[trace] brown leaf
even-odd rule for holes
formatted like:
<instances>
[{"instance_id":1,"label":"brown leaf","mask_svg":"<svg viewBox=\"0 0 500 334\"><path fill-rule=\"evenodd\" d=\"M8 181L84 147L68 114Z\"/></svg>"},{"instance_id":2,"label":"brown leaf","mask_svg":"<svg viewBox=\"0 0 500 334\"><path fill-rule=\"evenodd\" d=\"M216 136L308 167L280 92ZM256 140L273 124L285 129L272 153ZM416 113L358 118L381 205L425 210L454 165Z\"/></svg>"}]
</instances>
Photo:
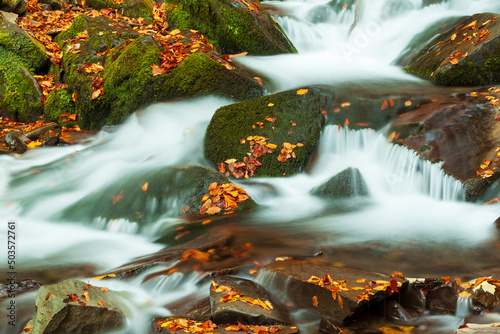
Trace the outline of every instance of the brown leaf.
<instances>
[{"instance_id":1,"label":"brown leaf","mask_svg":"<svg viewBox=\"0 0 500 334\"><path fill-rule=\"evenodd\" d=\"M313 296L312 298L312 302L314 307L318 307L318 301L317 296Z\"/></svg>"}]
</instances>

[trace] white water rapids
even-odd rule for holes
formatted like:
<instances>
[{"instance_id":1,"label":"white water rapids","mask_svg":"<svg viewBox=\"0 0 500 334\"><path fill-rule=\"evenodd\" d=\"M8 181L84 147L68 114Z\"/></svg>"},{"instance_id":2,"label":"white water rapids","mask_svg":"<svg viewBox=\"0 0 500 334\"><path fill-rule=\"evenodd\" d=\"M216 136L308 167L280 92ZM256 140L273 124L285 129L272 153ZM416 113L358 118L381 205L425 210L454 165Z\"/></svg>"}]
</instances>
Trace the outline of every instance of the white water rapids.
<instances>
[{"instance_id":1,"label":"white water rapids","mask_svg":"<svg viewBox=\"0 0 500 334\"><path fill-rule=\"evenodd\" d=\"M20 156L0 156L0 240L7 240L7 221L16 221L17 271L32 272L67 266L93 265L98 273L111 270L137 257L155 252L165 246L153 243L158 225L137 232L137 226L125 221L101 221L55 222L53 216L80 199L114 182L126 182L127 174L159 167L193 163L208 166L202 151L205 129L216 109L233 101L209 97L201 99L155 105L132 116L112 133L100 133L88 143L69 147L39 148ZM382 134L371 130L354 131L327 125L322 134L318 157L305 173L289 178L252 179L252 183L238 182L262 208L248 218L256 227L271 226L288 230L299 239L303 230L318 235L317 245L357 245L381 240L397 244L414 243L416 248L443 243L461 248L479 245L495 237L493 223L500 215L500 207L466 203L461 184L441 171L439 165L419 160L415 153L388 143ZM452 0L422 8L421 0L364 0L356 27L348 34L355 17L354 10L331 11L324 0L272 1L266 3L282 10L285 16L275 17L298 50L298 54L263 57L240 57L237 61L259 72L270 82L273 92L315 84L327 84L341 87L355 83L370 87L405 85L427 87L431 85L407 74L393 63L416 34L441 19L486 11L500 12L500 0ZM194 292L205 293L208 287L196 285L197 277L176 275L140 284L142 276L130 282L104 282L112 289L129 291L133 295L127 303L129 320L126 333L145 333L152 317L169 314L162 306ZM368 199L349 202L337 207L310 195L309 191L347 167L358 167L366 181L370 195ZM7 272L5 246L0 255L0 271ZM171 219L156 224L174 224L179 220ZM33 303L34 295L30 293L25 304Z\"/></svg>"}]
</instances>

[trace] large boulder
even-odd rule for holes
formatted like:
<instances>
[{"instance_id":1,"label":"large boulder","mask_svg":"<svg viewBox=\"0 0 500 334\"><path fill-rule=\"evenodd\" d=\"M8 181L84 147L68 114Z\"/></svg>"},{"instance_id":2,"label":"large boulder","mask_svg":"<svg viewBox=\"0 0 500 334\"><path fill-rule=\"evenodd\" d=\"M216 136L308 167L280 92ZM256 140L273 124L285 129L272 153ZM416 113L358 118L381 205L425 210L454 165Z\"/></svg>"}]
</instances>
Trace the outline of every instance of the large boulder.
<instances>
[{"instance_id":1,"label":"large boulder","mask_svg":"<svg viewBox=\"0 0 500 334\"><path fill-rule=\"evenodd\" d=\"M438 162L443 161L442 168L445 172L464 182L478 178L478 172L485 160L495 161L497 157L495 150L500 144L500 126L496 120L500 95L493 90L483 89L473 92L469 89L462 89L453 94L441 95L436 99L420 104L415 110L396 116L387 132L392 142L402 144L413 150L423 158Z\"/></svg>"},{"instance_id":2,"label":"large boulder","mask_svg":"<svg viewBox=\"0 0 500 334\"><path fill-rule=\"evenodd\" d=\"M124 325L125 319L123 312L117 306L117 293L109 290L100 288L77 280L68 280L52 285L44 285L38 290L36 298L36 313L32 323L32 333L79 333L83 334L98 333L118 329Z\"/></svg>"},{"instance_id":3,"label":"large boulder","mask_svg":"<svg viewBox=\"0 0 500 334\"><path fill-rule=\"evenodd\" d=\"M59 80L68 87L67 91L53 93L48 97L47 114L51 121L55 121L63 109L80 115L80 126L85 129L99 129L104 125L119 124L134 111L156 102L162 102L180 98L214 95L241 100L263 95L263 89L256 80L237 68L232 66L212 49L200 34L189 30L162 38L156 39L149 35L141 36L129 26L123 23L117 24L111 19L102 17L91 18L83 15L76 18L69 30L59 35L57 41L64 52L63 59L63 66ZM162 66L162 59L169 67L168 71Z\"/></svg>"},{"instance_id":4,"label":"large boulder","mask_svg":"<svg viewBox=\"0 0 500 334\"><path fill-rule=\"evenodd\" d=\"M356 168L348 168L334 176L325 183L310 191L313 195L328 199L340 199L358 196L368 196L368 191L366 183L360 171Z\"/></svg>"},{"instance_id":5,"label":"large boulder","mask_svg":"<svg viewBox=\"0 0 500 334\"><path fill-rule=\"evenodd\" d=\"M447 30L434 39L423 49L419 55L413 58L405 69L407 72L441 85L486 85L500 82L500 20L497 20L497 14L489 13L481 13L459 20Z\"/></svg>"},{"instance_id":6,"label":"large boulder","mask_svg":"<svg viewBox=\"0 0 500 334\"><path fill-rule=\"evenodd\" d=\"M249 1L215 0L216 1L198 0L189 1L171 0L165 2L166 14L166 20L171 28L186 29L195 29L213 41L214 46L224 53L234 53L247 52L254 55L269 55L285 53L291 53L296 51L279 26L262 7L258 0Z\"/></svg>"},{"instance_id":7,"label":"large boulder","mask_svg":"<svg viewBox=\"0 0 500 334\"><path fill-rule=\"evenodd\" d=\"M215 113L207 129L205 139L205 155L209 161L221 171L236 178L256 176L289 176L304 170L317 145L324 122L325 110L330 108L332 93L329 89L316 87L283 92L219 108Z\"/></svg>"},{"instance_id":8,"label":"large boulder","mask_svg":"<svg viewBox=\"0 0 500 334\"><path fill-rule=\"evenodd\" d=\"M0 10L7 12L11 12L15 13L19 15L23 15L26 11L26 4L25 0L0 0Z\"/></svg>"},{"instance_id":9,"label":"large boulder","mask_svg":"<svg viewBox=\"0 0 500 334\"><path fill-rule=\"evenodd\" d=\"M333 266L328 264L316 263L312 261L292 261L288 260L275 262L262 267L261 282L271 282L264 288L273 289L287 287L287 294L286 299L296 307L316 311L337 326L354 321L359 314L370 305L384 300L404 287L408 283L402 278L392 278L383 274L368 272L350 268Z\"/></svg>"},{"instance_id":10,"label":"large boulder","mask_svg":"<svg viewBox=\"0 0 500 334\"><path fill-rule=\"evenodd\" d=\"M400 278L392 278L386 275L343 267L337 267L327 264L317 263L310 261L277 261L262 267L262 282L271 282L269 287L265 284L264 288L273 289L286 286L288 291L286 299L296 307L319 312L324 317L337 326L354 321L361 312L370 305L384 300L393 294L399 292L400 288L407 284L405 280Z\"/></svg>"}]
</instances>

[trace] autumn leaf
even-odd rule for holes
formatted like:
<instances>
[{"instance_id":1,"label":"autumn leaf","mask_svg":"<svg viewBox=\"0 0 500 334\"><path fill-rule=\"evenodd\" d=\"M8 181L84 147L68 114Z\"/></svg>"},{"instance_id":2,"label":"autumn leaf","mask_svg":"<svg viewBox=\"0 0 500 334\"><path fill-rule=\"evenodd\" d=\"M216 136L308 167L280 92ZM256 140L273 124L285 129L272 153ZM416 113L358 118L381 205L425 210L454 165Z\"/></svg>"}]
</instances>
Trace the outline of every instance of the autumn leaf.
<instances>
[{"instance_id":1,"label":"autumn leaf","mask_svg":"<svg viewBox=\"0 0 500 334\"><path fill-rule=\"evenodd\" d=\"M208 253L196 250L192 249L194 250L186 250L182 255L179 261L184 261L191 258L203 261L208 261L210 256Z\"/></svg>"},{"instance_id":2,"label":"autumn leaf","mask_svg":"<svg viewBox=\"0 0 500 334\"><path fill-rule=\"evenodd\" d=\"M187 205L183 208L182 212L185 213L190 209L189 205Z\"/></svg>"},{"instance_id":3,"label":"autumn leaf","mask_svg":"<svg viewBox=\"0 0 500 334\"><path fill-rule=\"evenodd\" d=\"M405 106L408 107L412 105L412 101L411 100L407 100L406 102L405 100Z\"/></svg>"},{"instance_id":4,"label":"autumn leaf","mask_svg":"<svg viewBox=\"0 0 500 334\"><path fill-rule=\"evenodd\" d=\"M88 302L90 299L88 292L89 291L86 291L81 295L86 299L84 300Z\"/></svg>"},{"instance_id":5,"label":"autumn leaf","mask_svg":"<svg viewBox=\"0 0 500 334\"><path fill-rule=\"evenodd\" d=\"M454 58L450 60L450 64L451 63L455 65L458 64L458 59L456 58Z\"/></svg>"},{"instance_id":6,"label":"autumn leaf","mask_svg":"<svg viewBox=\"0 0 500 334\"><path fill-rule=\"evenodd\" d=\"M114 196L113 195L112 202L114 204L115 204L120 201L123 197L123 190L121 190L120 193Z\"/></svg>"},{"instance_id":7,"label":"autumn leaf","mask_svg":"<svg viewBox=\"0 0 500 334\"><path fill-rule=\"evenodd\" d=\"M30 332L33 328L33 326L27 326L23 328L23 331L26 332Z\"/></svg>"},{"instance_id":8,"label":"autumn leaf","mask_svg":"<svg viewBox=\"0 0 500 334\"><path fill-rule=\"evenodd\" d=\"M381 110L384 110L388 108L388 102L385 100L384 99L382 106L381 105Z\"/></svg>"},{"instance_id":9,"label":"autumn leaf","mask_svg":"<svg viewBox=\"0 0 500 334\"><path fill-rule=\"evenodd\" d=\"M308 91L308 89L300 89L296 91L297 95L303 95L307 93Z\"/></svg>"},{"instance_id":10,"label":"autumn leaf","mask_svg":"<svg viewBox=\"0 0 500 334\"><path fill-rule=\"evenodd\" d=\"M144 183L141 187L141 188L143 191L147 191L148 187L148 182Z\"/></svg>"},{"instance_id":11,"label":"autumn leaf","mask_svg":"<svg viewBox=\"0 0 500 334\"><path fill-rule=\"evenodd\" d=\"M263 86L263 83L260 77L253 77L258 83L260 86Z\"/></svg>"},{"instance_id":12,"label":"autumn leaf","mask_svg":"<svg viewBox=\"0 0 500 334\"><path fill-rule=\"evenodd\" d=\"M313 296L312 298L312 302L314 307L318 307L318 301L317 296Z\"/></svg>"}]
</instances>

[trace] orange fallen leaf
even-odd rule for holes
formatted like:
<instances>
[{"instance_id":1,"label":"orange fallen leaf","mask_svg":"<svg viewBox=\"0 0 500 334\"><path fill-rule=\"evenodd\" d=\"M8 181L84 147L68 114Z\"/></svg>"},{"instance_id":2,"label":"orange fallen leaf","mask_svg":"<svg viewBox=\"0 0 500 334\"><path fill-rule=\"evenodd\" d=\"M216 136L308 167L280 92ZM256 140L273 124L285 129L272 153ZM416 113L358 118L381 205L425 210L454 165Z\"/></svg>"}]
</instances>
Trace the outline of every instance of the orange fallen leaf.
<instances>
[{"instance_id":1,"label":"orange fallen leaf","mask_svg":"<svg viewBox=\"0 0 500 334\"><path fill-rule=\"evenodd\" d=\"M303 95L307 93L308 91L308 89L300 89L298 90L297 91L297 95Z\"/></svg>"},{"instance_id":2,"label":"orange fallen leaf","mask_svg":"<svg viewBox=\"0 0 500 334\"><path fill-rule=\"evenodd\" d=\"M185 213L190 209L189 205L187 205L183 208L182 212Z\"/></svg>"},{"instance_id":3,"label":"orange fallen leaf","mask_svg":"<svg viewBox=\"0 0 500 334\"><path fill-rule=\"evenodd\" d=\"M23 328L23 331L26 332L30 332L33 328L33 326L27 326Z\"/></svg>"},{"instance_id":4,"label":"orange fallen leaf","mask_svg":"<svg viewBox=\"0 0 500 334\"><path fill-rule=\"evenodd\" d=\"M312 299L313 306L318 307L318 301L317 296L313 296Z\"/></svg>"},{"instance_id":5,"label":"orange fallen leaf","mask_svg":"<svg viewBox=\"0 0 500 334\"><path fill-rule=\"evenodd\" d=\"M89 299L90 301L90 298L88 292L89 291L85 291L82 295L88 303Z\"/></svg>"},{"instance_id":6,"label":"orange fallen leaf","mask_svg":"<svg viewBox=\"0 0 500 334\"><path fill-rule=\"evenodd\" d=\"M121 190L120 193L114 196L113 195L112 202L114 204L115 204L120 201L123 197L123 190Z\"/></svg>"},{"instance_id":7,"label":"orange fallen leaf","mask_svg":"<svg viewBox=\"0 0 500 334\"><path fill-rule=\"evenodd\" d=\"M143 184L141 188L143 191L147 191L148 187L148 182L147 182Z\"/></svg>"},{"instance_id":8,"label":"orange fallen leaf","mask_svg":"<svg viewBox=\"0 0 500 334\"><path fill-rule=\"evenodd\" d=\"M100 301L98 303L99 306L104 307L103 303L104 302Z\"/></svg>"},{"instance_id":9,"label":"orange fallen leaf","mask_svg":"<svg viewBox=\"0 0 500 334\"><path fill-rule=\"evenodd\" d=\"M381 105L381 110L384 110L388 108L388 102L385 100L384 99L382 106Z\"/></svg>"}]
</instances>

